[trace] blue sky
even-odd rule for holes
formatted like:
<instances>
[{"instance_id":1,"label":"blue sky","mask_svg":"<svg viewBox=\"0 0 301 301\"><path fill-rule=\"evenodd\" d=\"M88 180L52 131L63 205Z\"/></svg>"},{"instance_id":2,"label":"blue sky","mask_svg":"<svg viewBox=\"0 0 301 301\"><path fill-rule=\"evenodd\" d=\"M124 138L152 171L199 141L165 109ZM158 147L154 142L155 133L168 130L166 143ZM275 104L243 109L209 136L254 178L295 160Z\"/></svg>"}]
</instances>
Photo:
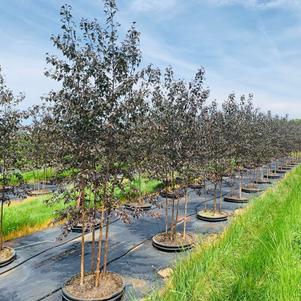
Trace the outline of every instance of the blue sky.
<instances>
[{"instance_id":1,"label":"blue sky","mask_svg":"<svg viewBox=\"0 0 301 301\"><path fill-rule=\"evenodd\" d=\"M137 21L137 25L142 34L141 41L145 65L151 62L161 67L172 65L179 76L190 80L198 67L203 66L206 71L206 83L211 89L211 99L224 100L231 91L239 94L252 92L255 96L255 104L265 110L271 109L275 113L283 115L287 113L292 117L301 117L301 0L118 0L120 11L118 17L124 31L132 21ZM94 17L102 19L102 0L10 0L1 2L0 15L0 63L6 76L7 83L13 90L25 92L26 96L25 106L40 103L40 97L55 87L55 83L44 77L43 72L46 66L45 59L45 52L54 52L50 38L51 34L59 32L59 9L62 4L68 3L72 5L76 17Z\"/></svg>"}]
</instances>

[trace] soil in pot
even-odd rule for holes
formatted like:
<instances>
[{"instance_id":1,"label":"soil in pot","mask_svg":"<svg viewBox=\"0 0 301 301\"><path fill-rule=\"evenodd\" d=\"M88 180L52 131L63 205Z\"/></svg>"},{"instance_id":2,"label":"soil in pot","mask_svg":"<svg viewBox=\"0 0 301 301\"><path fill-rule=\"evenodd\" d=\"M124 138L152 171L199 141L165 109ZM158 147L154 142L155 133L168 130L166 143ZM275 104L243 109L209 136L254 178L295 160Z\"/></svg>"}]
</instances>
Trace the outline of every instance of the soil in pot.
<instances>
[{"instance_id":1,"label":"soil in pot","mask_svg":"<svg viewBox=\"0 0 301 301\"><path fill-rule=\"evenodd\" d=\"M212 210L202 210L197 213L197 218L201 220L212 222L226 221L228 218L228 214L224 212L215 211L215 212Z\"/></svg>"},{"instance_id":2,"label":"soil in pot","mask_svg":"<svg viewBox=\"0 0 301 301\"><path fill-rule=\"evenodd\" d=\"M192 189L200 189L204 188L204 184L200 183L192 183L194 184L189 184L188 187Z\"/></svg>"},{"instance_id":3,"label":"soil in pot","mask_svg":"<svg viewBox=\"0 0 301 301\"><path fill-rule=\"evenodd\" d=\"M160 192L160 196L164 198L174 198L172 199L180 198L184 196L184 192L182 191L177 190L175 191L171 191L163 190Z\"/></svg>"},{"instance_id":4,"label":"soil in pot","mask_svg":"<svg viewBox=\"0 0 301 301\"><path fill-rule=\"evenodd\" d=\"M193 236L193 235L186 233L185 238L184 240L183 233L179 233L179 232L175 233L175 235L174 239L171 239L171 234L169 231L168 233L164 232L165 233L160 233L156 235L152 238L153 246L160 250L168 252L175 252L184 251L190 249L194 246L195 240Z\"/></svg>"},{"instance_id":5,"label":"soil in pot","mask_svg":"<svg viewBox=\"0 0 301 301\"><path fill-rule=\"evenodd\" d=\"M137 202L133 203L129 203L124 205L126 209L133 211L147 211L152 209L152 204L150 203L142 203Z\"/></svg>"},{"instance_id":6,"label":"soil in pot","mask_svg":"<svg viewBox=\"0 0 301 301\"><path fill-rule=\"evenodd\" d=\"M76 226L72 226L71 229L72 233L73 232L81 233L83 229L82 228L82 224L77 224ZM95 229L99 229L100 227L100 219L97 219L95 225ZM91 228L90 227L86 227L85 232L87 232L91 231Z\"/></svg>"},{"instance_id":7,"label":"soil in pot","mask_svg":"<svg viewBox=\"0 0 301 301\"><path fill-rule=\"evenodd\" d=\"M240 203L247 203L249 201L247 197L242 197L244 196L240 197L239 195L232 195L228 196L225 196L224 199L225 202Z\"/></svg>"},{"instance_id":8,"label":"soil in pot","mask_svg":"<svg viewBox=\"0 0 301 301\"><path fill-rule=\"evenodd\" d=\"M108 272L101 275L99 287L95 287L95 275L90 273L85 273L84 285L80 287L80 274L73 277L64 284L62 291L64 299L69 301L70 300L96 301L113 300L120 300L124 292L125 286L124 282L121 276L115 273Z\"/></svg>"},{"instance_id":9,"label":"soil in pot","mask_svg":"<svg viewBox=\"0 0 301 301\"><path fill-rule=\"evenodd\" d=\"M0 252L0 267L6 266L14 260L16 256L14 249L9 247L3 247L3 248Z\"/></svg>"}]
</instances>

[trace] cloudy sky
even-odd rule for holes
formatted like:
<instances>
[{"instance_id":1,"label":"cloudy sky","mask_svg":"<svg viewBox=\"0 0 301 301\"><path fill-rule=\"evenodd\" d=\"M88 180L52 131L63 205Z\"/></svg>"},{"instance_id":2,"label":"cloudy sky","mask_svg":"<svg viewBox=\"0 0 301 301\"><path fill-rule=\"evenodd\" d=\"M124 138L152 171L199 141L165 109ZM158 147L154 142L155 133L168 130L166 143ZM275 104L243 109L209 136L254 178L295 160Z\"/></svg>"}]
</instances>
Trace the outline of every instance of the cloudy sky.
<instances>
[{"instance_id":1,"label":"cloudy sky","mask_svg":"<svg viewBox=\"0 0 301 301\"><path fill-rule=\"evenodd\" d=\"M137 25L142 34L141 41L145 65L151 62L161 67L172 65L178 76L190 79L199 66L203 66L206 71L206 84L211 88L211 99L223 100L229 93L246 94L252 92L255 96L255 104L265 110L283 115L287 113L292 117L301 117L301 0L118 0L120 11L118 17L124 31L132 21L137 21ZM1 2L0 15L0 63L6 76L7 84L16 91L23 91L26 95L25 107L40 102L40 97L56 85L42 74L45 68L45 52L54 52L50 38L51 34L59 32L59 9L62 4L68 3L72 5L75 17L95 17L102 20L102 0L10 0Z\"/></svg>"}]
</instances>

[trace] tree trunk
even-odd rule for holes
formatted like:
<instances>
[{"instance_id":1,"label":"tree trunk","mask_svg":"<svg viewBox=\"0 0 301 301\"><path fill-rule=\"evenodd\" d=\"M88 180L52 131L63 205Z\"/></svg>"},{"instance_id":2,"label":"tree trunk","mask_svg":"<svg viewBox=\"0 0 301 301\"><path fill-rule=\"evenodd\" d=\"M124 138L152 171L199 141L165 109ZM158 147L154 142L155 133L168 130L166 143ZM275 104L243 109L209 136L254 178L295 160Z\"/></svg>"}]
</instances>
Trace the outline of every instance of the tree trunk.
<instances>
[{"instance_id":1,"label":"tree trunk","mask_svg":"<svg viewBox=\"0 0 301 301\"><path fill-rule=\"evenodd\" d=\"M6 179L5 165L6 161L4 156L3 158L2 175L3 183L1 199L0 218L0 252L3 248L4 241L3 224L3 219L5 195L5 189L6 183L5 179Z\"/></svg>"},{"instance_id":2,"label":"tree trunk","mask_svg":"<svg viewBox=\"0 0 301 301\"><path fill-rule=\"evenodd\" d=\"M141 197L142 193L142 187L141 178L141 174L139 170L138 174L138 178L139 184L138 182L139 188L139 197Z\"/></svg>"},{"instance_id":3,"label":"tree trunk","mask_svg":"<svg viewBox=\"0 0 301 301\"><path fill-rule=\"evenodd\" d=\"M103 269L103 273L105 274L107 270L107 260L108 256L109 242L109 221L110 211L109 211L106 218L106 227L105 242L104 259Z\"/></svg>"},{"instance_id":4,"label":"tree trunk","mask_svg":"<svg viewBox=\"0 0 301 301\"><path fill-rule=\"evenodd\" d=\"M263 169L264 168L260 167L260 179L263 180Z\"/></svg>"},{"instance_id":5,"label":"tree trunk","mask_svg":"<svg viewBox=\"0 0 301 301\"><path fill-rule=\"evenodd\" d=\"M38 177L38 172L37 174L35 168L33 171L33 175L34 179L33 188L34 190L38 190L40 189L40 185ZM38 168L37 166L36 168Z\"/></svg>"},{"instance_id":6,"label":"tree trunk","mask_svg":"<svg viewBox=\"0 0 301 301\"><path fill-rule=\"evenodd\" d=\"M97 262L96 269L95 282L95 286L98 287L100 286L100 271L101 263L102 245L103 230L104 220L104 214L105 210L102 209L101 214L101 218L100 225L98 242L97 253Z\"/></svg>"},{"instance_id":7,"label":"tree trunk","mask_svg":"<svg viewBox=\"0 0 301 301\"><path fill-rule=\"evenodd\" d=\"M3 209L4 204L3 203L3 198L1 202L0 217L0 252L3 248L4 241L3 228L3 213L4 207Z\"/></svg>"},{"instance_id":8,"label":"tree trunk","mask_svg":"<svg viewBox=\"0 0 301 301\"><path fill-rule=\"evenodd\" d=\"M175 199L173 195L172 202L172 209L171 226L171 232L170 237L172 241L174 240L175 224ZM171 177L172 193L175 193L175 180L174 173L172 170Z\"/></svg>"},{"instance_id":9,"label":"tree trunk","mask_svg":"<svg viewBox=\"0 0 301 301\"><path fill-rule=\"evenodd\" d=\"M165 232L167 236L168 233L168 199L166 196L165 201Z\"/></svg>"},{"instance_id":10,"label":"tree trunk","mask_svg":"<svg viewBox=\"0 0 301 301\"><path fill-rule=\"evenodd\" d=\"M217 188L217 184L215 183L214 183L214 204L213 208L214 214L216 212L217 208L216 192Z\"/></svg>"},{"instance_id":11,"label":"tree trunk","mask_svg":"<svg viewBox=\"0 0 301 301\"><path fill-rule=\"evenodd\" d=\"M235 180L236 176L234 174L234 178L232 183L231 184L231 188L230 195L233 196L234 195L235 187Z\"/></svg>"},{"instance_id":12,"label":"tree trunk","mask_svg":"<svg viewBox=\"0 0 301 301\"><path fill-rule=\"evenodd\" d=\"M81 206L82 212L82 224L81 243L81 250L80 269L80 285L83 286L84 284L85 266L85 211L84 192L85 194L84 189L83 189L80 194L79 201Z\"/></svg>"},{"instance_id":13,"label":"tree trunk","mask_svg":"<svg viewBox=\"0 0 301 301\"><path fill-rule=\"evenodd\" d=\"M171 224L170 235L170 239L173 240L174 224L174 218L175 204L175 200L173 196L172 201L172 209Z\"/></svg>"},{"instance_id":14,"label":"tree trunk","mask_svg":"<svg viewBox=\"0 0 301 301\"><path fill-rule=\"evenodd\" d=\"M239 188L239 198L242 199L242 179L243 177L241 172L240 171L240 175Z\"/></svg>"},{"instance_id":15,"label":"tree trunk","mask_svg":"<svg viewBox=\"0 0 301 301\"><path fill-rule=\"evenodd\" d=\"M184 214L184 218L183 233L183 238L185 241L186 237L186 227L187 223L186 218L187 213L188 201L188 197L187 190L185 187L185 201Z\"/></svg>"},{"instance_id":16,"label":"tree trunk","mask_svg":"<svg viewBox=\"0 0 301 301\"><path fill-rule=\"evenodd\" d=\"M43 182L42 189L45 189L46 187L46 168L43 164Z\"/></svg>"},{"instance_id":17,"label":"tree trunk","mask_svg":"<svg viewBox=\"0 0 301 301\"><path fill-rule=\"evenodd\" d=\"M206 183L204 180L204 192L205 204L205 208L204 208L206 212L207 210L207 192L206 187Z\"/></svg>"},{"instance_id":18,"label":"tree trunk","mask_svg":"<svg viewBox=\"0 0 301 301\"><path fill-rule=\"evenodd\" d=\"M220 195L219 208L219 212L221 212L222 208L222 181L221 179L220 188Z\"/></svg>"},{"instance_id":19,"label":"tree trunk","mask_svg":"<svg viewBox=\"0 0 301 301\"><path fill-rule=\"evenodd\" d=\"M93 209L93 218L92 233L91 250L91 272L94 273L95 271L95 230L96 208L96 186L94 189L94 197L93 202L94 200Z\"/></svg>"},{"instance_id":20,"label":"tree trunk","mask_svg":"<svg viewBox=\"0 0 301 301\"><path fill-rule=\"evenodd\" d=\"M178 219L179 213L179 198L177 198L176 211L176 215L174 228L174 232L173 234L175 238L176 232Z\"/></svg>"}]
</instances>

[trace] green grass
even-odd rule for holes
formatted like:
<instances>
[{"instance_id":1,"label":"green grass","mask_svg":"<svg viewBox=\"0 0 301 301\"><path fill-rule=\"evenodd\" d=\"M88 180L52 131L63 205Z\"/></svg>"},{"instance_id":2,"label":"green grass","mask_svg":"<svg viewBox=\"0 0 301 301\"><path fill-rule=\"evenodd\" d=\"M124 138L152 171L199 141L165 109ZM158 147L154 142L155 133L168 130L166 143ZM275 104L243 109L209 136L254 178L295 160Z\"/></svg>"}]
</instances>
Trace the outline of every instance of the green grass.
<instances>
[{"instance_id":1,"label":"green grass","mask_svg":"<svg viewBox=\"0 0 301 301\"><path fill-rule=\"evenodd\" d=\"M55 176L55 170L52 168L48 168L44 170L42 169L34 170L30 171L22 172L22 175L24 182L29 183L33 183L39 181L47 181L51 179L51 178ZM18 182L16 178L14 176L10 184L18 184Z\"/></svg>"},{"instance_id":2,"label":"green grass","mask_svg":"<svg viewBox=\"0 0 301 301\"><path fill-rule=\"evenodd\" d=\"M5 206L4 213L4 235L6 239L12 239L18 237L41 230L48 227L49 224L53 218L55 210L62 209L64 205L63 206L63 201L51 207L45 205L44 201L51 196L47 195L46 196L42 196L31 198L19 203L15 202L10 206ZM157 180L149 180L143 177L141 183L141 190L143 195L155 192L161 185L161 182ZM139 187L139 180L134 180L131 185L137 188ZM121 199L125 198L121 194L120 190L116 190L116 195ZM129 191L130 186L125 190Z\"/></svg>"},{"instance_id":3,"label":"green grass","mask_svg":"<svg viewBox=\"0 0 301 301\"><path fill-rule=\"evenodd\" d=\"M54 210L62 208L63 203L59 203L52 207L46 206L44 202L49 196L41 196L33 198L30 198L21 203L14 203L10 206L5 206L4 213L4 235L6 239L10 239L28 234L46 227L54 216Z\"/></svg>"},{"instance_id":4,"label":"green grass","mask_svg":"<svg viewBox=\"0 0 301 301\"><path fill-rule=\"evenodd\" d=\"M137 191L133 191L138 189L141 190L141 194L144 195L150 194L156 191L161 187L162 187L162 182L158 180L145 178L141 177L141 184L139 180L140 179L136 179L131 182L132 183L127 183L125 189L125 194L123 194L119 188L115 190L115 195L120 199L124 200L132 197L137 196Z\"/></svg>"},{"instance_id":5,"label":"green grass","mask_svg":"<svg viewBox=\"0 0 301 301\"><path fill-rule=\"evenodd\" d=\"M265 301L301 301L301 166L288 175L273 188L254 200L246 211L241 214L237 215L223 235L213 243L201 244L183 260L177 263L169 283L163 291L154 293L148 300L165 301Z\"/></svg>"},{"instance_id":6,"label":"green grass","mask_svg":"<svg viewBox=\"0 0 301 301\"><path fill-rule=\"evenodd\" d=\"M59 177L65 178L72 175L72 170L66 170L58 174L56 170L50 167L45 169L38 169L30 171L25 171L21 173L23 178L24 183L28 183L32 184L37 182L48 181L54 178ZM10 185L15 185L19 184L19 181L16 176L13 176L10 181Z\"/></svg>"}]
</instances>

